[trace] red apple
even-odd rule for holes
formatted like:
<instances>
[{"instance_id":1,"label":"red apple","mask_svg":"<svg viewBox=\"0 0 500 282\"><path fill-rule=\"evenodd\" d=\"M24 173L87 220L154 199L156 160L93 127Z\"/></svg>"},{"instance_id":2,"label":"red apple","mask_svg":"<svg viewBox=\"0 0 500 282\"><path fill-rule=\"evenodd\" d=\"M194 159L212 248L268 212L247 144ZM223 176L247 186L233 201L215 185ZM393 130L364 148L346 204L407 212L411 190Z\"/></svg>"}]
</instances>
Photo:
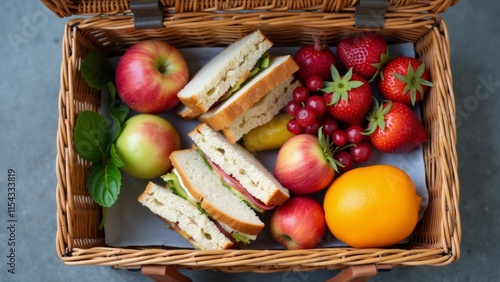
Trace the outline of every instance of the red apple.
<instances>
[{"instance_id":1,"label":"red apple","mask_svg":"<svg viewBox=\"0 0 500 282\"><path fill-rule=\"evenodd\" d=\"M325 150L318 137L310 134L300 134L294 136L286 141L280 149L277 155L274 171L275 176L282 185L288 188L291 193L303 195L313 193L326 188L333 180L336 174L332 152L328 149Z\"/></svg>"},{"instance_id":2,"label":"red apple","mask_svg":"<svg viewBox=\"0 0 500 282\"><path fill-rule=\"evenodd\" d=\"M116 71L115 78L117 92L122 101L129 107L134 110L141 113L159 113L173 108L180 103L177 94L187 83L189 79L189 73L187 65L183 56L175 47L163 41L148 40L142 41L130 47L119 60Z\"/></svg>"},{"instance_id":3,"label":"red apple","mask_svg":"<svg viewBox=\"0 0 500 282\"><path fill-rule=\"evenodd\" d=\"M270 228L273 238L288 249L307 249L316 247L322 239L326 228L326 224L324 211L320 203L313 199L307 196L293 196L287 200L284 204L275 209L270 219Z\"/></svg>"},{"instance_id":4,"label":"red apple","mask_svg":"<svg viewBox=\"0 0 500 282\"><path fill-rule=\"evenodd\" d=\"M125 121L121 132L117 139L115 144L118 155L124 163L123 170L136 178L147 179L158 177L170 170L172 166L169 156L175 150L180 150L180 141L178 133L171 123L159 116L148 114L138 114Z\"/></svg>"}]
</instances>

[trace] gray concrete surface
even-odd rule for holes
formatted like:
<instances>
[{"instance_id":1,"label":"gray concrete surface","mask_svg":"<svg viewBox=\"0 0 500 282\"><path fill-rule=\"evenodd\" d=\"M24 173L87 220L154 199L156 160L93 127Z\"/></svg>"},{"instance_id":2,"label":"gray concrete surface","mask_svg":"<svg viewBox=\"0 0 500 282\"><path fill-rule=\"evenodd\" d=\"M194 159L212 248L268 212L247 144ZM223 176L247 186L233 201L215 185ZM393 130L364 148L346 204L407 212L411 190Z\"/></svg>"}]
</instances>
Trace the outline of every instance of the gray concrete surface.
<instances>
[{"instance_id":1,"label":"gray concrete surface","mask_svg":"<svg viewBox=\"0 0 500 282\"><path fill-rule=\"evenodd\" d=\"M55 253L56 212L55 193L56 179L55 175L56 137L58 110L57 103L60 77L61 41L64 24L68 19L58 19L36 0L23 1L5 0L0 5L0 52L2 60L0 64L0 217L0 281L150 281L139 273L107 267L63 265ZM500 44L500 1L462 1L443 15L448 24L450 35L451 55L457 111L459 169L461 192L460 206L463 231L460 260L452 265L441 267L407 267L380 274L371 281L433 281L448 282L471 281L500 281L500 269L497 264L500 251L500 193L498 189L500 157L499 108L500 78L498 48ZM182 271L195 281L323 281L335 275L335 271L263 274L247 273L232 274L208 271ZM7 265L9 256L7 210L7 181L9 168L15 170L16 186L16 274L9 274Z\"/></svg>"}]
</instances>

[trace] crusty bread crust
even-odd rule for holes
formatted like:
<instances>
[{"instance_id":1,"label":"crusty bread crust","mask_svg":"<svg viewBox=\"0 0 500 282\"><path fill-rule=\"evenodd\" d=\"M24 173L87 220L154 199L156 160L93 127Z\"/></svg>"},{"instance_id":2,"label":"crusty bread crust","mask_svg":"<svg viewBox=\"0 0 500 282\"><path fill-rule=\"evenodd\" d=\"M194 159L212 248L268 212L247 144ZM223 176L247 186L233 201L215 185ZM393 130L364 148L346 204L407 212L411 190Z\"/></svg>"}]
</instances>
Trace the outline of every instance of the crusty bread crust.
<instances>
[{"instance_id":1,"label":"crusty bread crust","mask_svg":"<svg viewBox=\"0 0 500 282\"><path fill-rule=\"evenodd\" d=\"M192 120L198 117L201 113L202 112L198 112L193 109L188 107L185 105L181 103L177 109L176 108L175 114L181 118L185 120Z\"/></svg>"},{"instance_id":2,"label":"crusty bread crust","mask_svg":"<svg viewBox=\"0 0 500 282\"><path fill-rule=\"evenodd\" d=\"M255 77L247 84L240 89L231 97L214 108L198 117L201 121L207 124L215 130L220 130L227 127L240 115L255 104L264 96L299 69L299 67L290 55L286 56L276 57L272 58L271 65L275 62L281 62L277 65L264 70Z\"/></svg>"},{"instance_id":3,"label":"crusty bread crust","mask_svg":"<svg viewBox=\"0 0 500 282\"><path fill-rule=\"evenodd\" d=\"M265 225L261 222L251 223L248 219L242 218L241 219L233 217L229 212L218 208L215 203L211 203L205 195L201 193L191 180L191 176L184 169L185 164L180 162L177 158L177 154L183 153L179 151L176 151L171 154L170 158L174 167L175 167L184 184L189 192L207 213L211 215L216 220L224 223L235 230L250 235L258 235ZM226 188L222 186L222 184L216 175L207 167L207 173L213 174L216 179L216 183L221 187L218 189L227 189L231 197L237 197ZM195 149L186 149L185 151L195 151ZM198 165L194 163L191 165ZM253 212L249 207L248 209ZM201 165L205 167L205 164ZM244 206L245 204L241 201Z\"/></svg>"},{"instance_id":4,"label":"crusty bread crust","mask_svg":"<svg viewBox=\"0 0 500 282\"><path fill-rule=\"evenodd\" d=\"M202 208L215 219L226 224L235 230L239 232L251 235L258 235L262 230L265 224L251 224L234 217L232 217L226 212L221 210L216 207L211 203L207 201L202 201L201 204Z\"/></svg>"}]
</instances>

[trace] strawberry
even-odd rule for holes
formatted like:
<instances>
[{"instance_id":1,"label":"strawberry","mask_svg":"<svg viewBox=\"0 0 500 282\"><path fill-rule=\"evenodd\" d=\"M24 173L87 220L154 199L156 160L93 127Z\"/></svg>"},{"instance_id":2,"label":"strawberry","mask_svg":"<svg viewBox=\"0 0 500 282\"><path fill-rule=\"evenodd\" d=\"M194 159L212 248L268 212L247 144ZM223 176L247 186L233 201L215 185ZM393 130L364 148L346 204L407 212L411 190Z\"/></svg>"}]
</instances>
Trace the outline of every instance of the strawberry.
<instances>
[{"instance_id":1,"label":"strawberry","mask_svg":"<svg viewBox=\"0 0 500 282\"><path fill-rule=\"evenodd\" d=\"M313 75L319 75L324 80L330 79L330 66L333 65L337 68L338 62L335 55L328 46L321 43L319 36L313 36L314 44L301 47L293 57L300 69L295 73L295 77L304 85L306 85L306 80Z\"/></svg>"},{"instance_id":2,"label":"strawberry","mask_svg":"<svg viewBox=\"0 0 500 282\"><path fill-rule=\"evenodd\" d=\"M343 76L340 76L338 70L333 66L331 66L331 74L333 81L324 81L324 87L321 91L325 92L324 98L331 116L350 125L361 125L365 118L366 113L370 110L372 103L372 91L370 86L366 80L357 74L352 73L352 68Z\"/></svg>"},{"instance_id":3,"label":"strawberry","mask_svg":"<svg viewBox=\"0 0 500 282\"><path fill-rule=\"evenodd\" d=\"M379 88L384 99L387 99L404 103L408 105L413 105L422 99L423 95L428 92L429 88L434 85L429 81L430 77L429 71L425 68L425 64L419 60L415 58L404 56L398 56L389 61L382 70L379 81Z\"/></svg>"},{"instance_id":4,"label":"strawberry","mask_svg":"<svg viewBox=\"0 0 500 282\"><path fill-rule=\"evenodd\" d=\"M389 153L405 153L413 151L425 141L426 137L426 132L424 127L417 116L409 106L403 103L388 100L384 100L381 105L375 100L373 110L368 114L367 119L369 122L365 135L369 135L369 139L375 148L382 152Z\"/></svg>"},{"instance_id":5,"label":"strawberry","mask_svg":"<svg viewBox=\"0 0 500 282\"><path fill-rule=\"evenodd\" d=\"M388 49L385 40L380 36L374 33L362 33L362 34L352 37L340 41L337 47L337 54L339 59L345 67L347 69L353 68L353 72L372 82L377 77L383 65L388 59Z\"/></svg>"}]
</instances>

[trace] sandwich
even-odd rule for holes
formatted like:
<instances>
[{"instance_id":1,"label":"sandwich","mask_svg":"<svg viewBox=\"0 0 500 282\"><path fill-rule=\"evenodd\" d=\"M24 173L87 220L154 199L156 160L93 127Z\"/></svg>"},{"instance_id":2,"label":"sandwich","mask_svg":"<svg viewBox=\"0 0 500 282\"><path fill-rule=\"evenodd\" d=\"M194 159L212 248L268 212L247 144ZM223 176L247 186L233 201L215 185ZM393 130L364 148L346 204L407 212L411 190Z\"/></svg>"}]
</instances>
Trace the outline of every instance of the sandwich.
<instances>
[{"instance_id":1,"label":"sandwich","mask_svg":"<svg viewBox=\"0 0 500 282\"><path fill-rule=\"evenodd\" d=\"M258 235L263 228L264 224L254 211L226 187L220 179L207 164L202 155L195 148L174 151L170 156L172 162L173 168L170 172L161 177L166 181L166 187L198 209L208 217L216 225L220 232L230 240L234 246L239 246L247 244L256 239Z\"/></svg>"},{"instance_id":2,"label":"sandwich","mask_svg":"<svg viewBox=\"0 0 500 282\"><path fill-rule=\"evenodd\" d=\"M237 143L243 136L251 130L257 127L265 124L269 122L286 106L287 102L292 100L292 93L295 88L302 84L292 76L290 76L277 86L250 108L237 117L224 128L221 129L223 133L230 143Z\"/></svg>"},{"instance_id":3,"label":"sandwich","mask_svg":"<svg viewBox=\"0 0 500 282\"><path fill-rule=\"evenodd\" d=\"M149 182L143 193L139 196L138 201L165 221L170 228L174 230L192 244L195 248L203 250L217 250L231 248L234 244L217 226L206 213L201 210L198 206L178 195L179 193L170 184L166 187L161 186L152 182Z\"/></svg>"},{"instance_id":4,"label":"sandwich","mask_svg":"<svg viewBox=\"0 0 500 282\"><path fill-rule=\"evenodd\" d=\"M217 131L221 131L231 143L235 143L253 128L268 122L280 111L291 98L291 94L298 83L294 79L293 74L300 68L290 55L282 56L271 56L267 51L273 45L261 32L257 30L229 46L220 53L199 70L185 87L177 95L183 104L177 109L177 115L186 120L197 118Z\"/></svg>"},{"instance_id":5,"label":"sandwich","mask_svg":"<svg viewBox=\"0 0 500 282\"><path fill-rule=\"evenodd\" d=\"M293 73L298 70L298 66L290 55L285 56L280 56L271 58L269 65L266 69L262 70L258 75L241 87L238 91L216 106L200 116L200 120L216 130L220 130L229 126L235 119L246 111L268 94L275 94L279 95L283 94L283 89L276 89L276 87L284 83L288 79L292 78ZM289 80L286 84L291 84Z\"/></svg>"},{"instance_id":6,"label":"sandwich","mask_svg":"<svg viewBox=\"0 0 500 282\"><path fill-rule=\"evenodd\" d=\"M259 29L235 42L227 47L200 69L177 95L179 99L185 106L181 112L188 113L190 117L194 117L206 112L222 98L227 97L229 92L235 92L250 76L254 75L259 71L260 67L265 67L269 57L267 51L273 44Z\"/></svg>"},{"instance_id":7,"label":"sandwich","mask_svg":"<svg viewBox=\"0 0 500 282\"><path fill-rule=\"evenodd\" d=\"M262 212L273 209L275 206L283 204L289 197L289 192L256 157L237 143L231 143L219 132L214 130L203 122L188 134L210 169L224 184L227 187L244 202L258 212Z\"/></svg>"}]
</instances>

